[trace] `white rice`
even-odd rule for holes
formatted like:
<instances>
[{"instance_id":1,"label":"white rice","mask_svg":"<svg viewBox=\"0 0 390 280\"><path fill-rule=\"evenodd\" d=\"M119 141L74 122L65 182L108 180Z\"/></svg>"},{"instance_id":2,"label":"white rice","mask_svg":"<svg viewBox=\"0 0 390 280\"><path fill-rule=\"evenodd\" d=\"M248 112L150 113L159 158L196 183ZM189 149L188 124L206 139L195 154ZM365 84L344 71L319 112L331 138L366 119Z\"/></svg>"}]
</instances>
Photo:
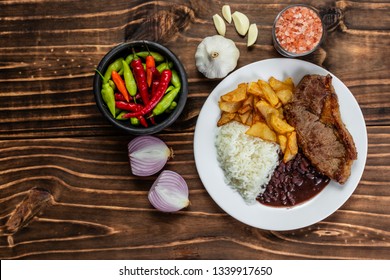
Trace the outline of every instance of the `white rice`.
<instances>
[{"instance_id":1,"label":"white rice","mask_svg":"<svg viewBox=\"0 0 390 280\"><path fill-rule=\"evenodd\" d=\"M234 190L238 191L248 205L255 203L257 195L265 191L262 187L268 183L274 171L278 164L278 157L279 147L277 144L265 141L257 137L250 136L245 134L249 127L234 121L220 127L216 137L216 144L218 160L225 175L226 183L231 186Z\"/></svg>"}]
</instances>

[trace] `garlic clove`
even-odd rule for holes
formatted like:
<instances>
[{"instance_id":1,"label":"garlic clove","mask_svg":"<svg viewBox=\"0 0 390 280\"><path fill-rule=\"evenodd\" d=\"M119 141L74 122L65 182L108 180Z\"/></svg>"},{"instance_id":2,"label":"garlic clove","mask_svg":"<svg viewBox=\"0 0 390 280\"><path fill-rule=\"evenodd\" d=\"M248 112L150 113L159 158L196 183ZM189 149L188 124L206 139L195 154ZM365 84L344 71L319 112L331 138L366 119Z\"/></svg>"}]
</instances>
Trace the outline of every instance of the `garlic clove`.
<instances>
[{"instance_id":1,"label":"garlic clove","mask_svg":"<svg viewBox=\"0 0 390 280\"><path fill-rule=\"evenodd\" d=\"M222 8L222 14L226 21L230 24L232 21L231 10L229 5L224 5Z\"/></svg>"},{"instance_id":2,"label":"garlic clove","mask_svg":"<svg viewBox=\"0 0 390 280\"><path fill-rule=\"evenodd\" d=\"M244 14L240 12L237 11L232 14L232 18L236 29L239 34L243 36L245 36L249 28L250 23L248 17Z\"/></svg>"},{"instance_id":3,"label":"garlic clove","mask_svg":"<svg viewBox=\"0 0 390 280\"><path fill-rule=\"evenodd\" d=\"M213 17L213 19L214 25L217 31L220 35L225 36L226 30L226 26L224 21L220 15L216 14Z\"/></svg>"},{"instance_id":4,"label":"garlic clove","mask_svg":"<svg viewBox=\"0 0 390 280\"><path fill-rule=\"evenodd\" d=\"M258 35L258 29L256 24L254 23L249 26L248 35L247 43L247 47L251 46L256 42Z\"/></svg>"}]
</instances>

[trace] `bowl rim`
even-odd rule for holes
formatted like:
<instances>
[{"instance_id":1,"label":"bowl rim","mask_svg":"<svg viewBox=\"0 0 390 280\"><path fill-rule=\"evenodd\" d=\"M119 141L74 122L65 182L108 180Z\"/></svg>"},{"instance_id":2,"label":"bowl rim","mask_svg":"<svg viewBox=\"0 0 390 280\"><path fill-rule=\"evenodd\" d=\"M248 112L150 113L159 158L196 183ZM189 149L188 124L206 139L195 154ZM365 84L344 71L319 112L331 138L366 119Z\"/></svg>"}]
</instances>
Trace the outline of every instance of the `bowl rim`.
<instances>
[{"instance_id":1,"label":"bowl rim","mask_svg":"<svg viewBox=\"0 0 390 280\"><path fill-rule=\"evenodd\" d=\"M134 135L148 135L157 133L170 126L175 122L182 112L186 104L188 93L188 83L186 71L183 65L179 59L170 49L159 43L146 40L137 40L135 41L130 41L121 43L115 46L108 52L103 57L96 68L99 72L104 73L110 62L115 60L117 55L128 49L131 52L132 47L138 47L141 45L147 45L151 51L155 51L162 52L162 55L167 56L169 60L173 62L173 67L177 72L181 80L181 88L179 94L179 98L177 102L177 106L164 121L155 125L147 127L130 127L130 123L126 124L125 121L115 119L111 114L101 95L101 87L102 83L100 75L95 71L93 82L93 88L96 104L103 116L114 126Z\"/></svg>"}]
</instances>

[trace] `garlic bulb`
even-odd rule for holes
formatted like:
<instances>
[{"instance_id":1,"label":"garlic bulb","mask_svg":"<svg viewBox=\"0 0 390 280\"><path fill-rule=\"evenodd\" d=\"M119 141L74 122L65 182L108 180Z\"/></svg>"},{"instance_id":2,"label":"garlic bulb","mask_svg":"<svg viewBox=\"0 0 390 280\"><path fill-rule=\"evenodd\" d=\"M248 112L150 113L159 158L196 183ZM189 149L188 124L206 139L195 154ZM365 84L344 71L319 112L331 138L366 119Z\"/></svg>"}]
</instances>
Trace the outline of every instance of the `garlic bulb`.
<instances>
[{"instance_id":1,"label":"garlic bulb","mask_svg":"<svg viewBox=\"0 0 390 280\"><path fill-rule=\"evenodd\" d=\"M235 69L240 53L234 42L230 39L228 39L220 35L213 35L205 38L199 45L196 52L195 56L197 69L208 78L221 78L225 77L228 73Z\"/></svg>"}]
</instances>

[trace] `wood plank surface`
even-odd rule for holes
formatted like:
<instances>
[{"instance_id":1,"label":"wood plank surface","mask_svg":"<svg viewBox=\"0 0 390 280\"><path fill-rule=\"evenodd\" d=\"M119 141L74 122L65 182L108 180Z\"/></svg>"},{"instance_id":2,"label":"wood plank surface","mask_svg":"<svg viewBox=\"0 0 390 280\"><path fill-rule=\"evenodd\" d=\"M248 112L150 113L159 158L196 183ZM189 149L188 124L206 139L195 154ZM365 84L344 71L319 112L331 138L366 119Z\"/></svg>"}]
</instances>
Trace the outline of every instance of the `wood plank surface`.
<instances>
[{"instance_id":1,"label":"wood plank surface","mask_svg":"<svg viewBox=\"0 0 390 280\"><path fill-rule=\"evenodd\" d=\"M0 228L4 226L17 206L34 186L44 188L53 194L53 204L37 215L28 226L12 235L0 232L0 259L390 259L390 201L390 57L388 49L390 42L389 18L390 4L385 1L300 1L320 8L335 7L342 11L343 17L339 26L328 34L322 48L304 59L324 67L343 81L351 91L361 107L367 126L369 147L366 166L361 180L355 192L341 208L323 221L299 230L278 232L252 228L232 218L216 205L203 186L196 169L193 152L193 138L197 117L207 97L221 79L209 80L197 71L194 56L196 48L204 37L216 34L211 18L225 3L207 0L142 1L6 0L0 2ZM148 203L147 193L156 176L142 178L131 175L127 154L127 143L134 137L114 128L105 120L96 107L92 89L94 70L103 56L115 45L135 39L146 39L160 42L169 48L182 60L188 76L189 92L186 108L175 124L157 135L175 150L175 156L166 167L181 174L189 184L191 204L186 210L171 214L160 213ZM229 1L231 8L245 13L259 27L259 37L254 47L246 48L246 39L238 35L231 24L226 35L235 41L240 51L238 68L259 60L280 56L272 46L271 31L273 20L280 10L293 1Z\"/></svg>"}]
</instances>

